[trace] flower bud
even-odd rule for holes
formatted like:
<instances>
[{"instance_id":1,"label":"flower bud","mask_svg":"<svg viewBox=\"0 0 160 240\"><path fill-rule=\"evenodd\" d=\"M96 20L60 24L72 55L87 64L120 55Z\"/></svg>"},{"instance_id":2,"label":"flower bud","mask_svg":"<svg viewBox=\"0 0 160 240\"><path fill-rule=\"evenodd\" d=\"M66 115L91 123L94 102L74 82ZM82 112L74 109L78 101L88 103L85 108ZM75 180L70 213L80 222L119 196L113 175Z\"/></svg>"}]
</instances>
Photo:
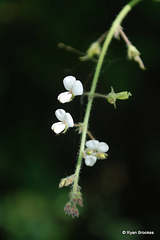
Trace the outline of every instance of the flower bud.
<instances>
[{"instance_id":1,"label":"flower bud","mask_svg":"<svg viewBox=\"0 0 160 240\"><path fill-rule=\"evenodd\" d=\"M95 56L99 56L100 55L101 49L99 42L95 42L93 43L92 43L87 51L85 56L81 57L80 56L80 60L85 61L89 59L94 57Z\"/></svg>"},{"instance_id":2,"label":"flower bud","mask_svg":"<svg viewBox=\"0 0 160 240\"><path fill-rule=\"evenodd\" d=\"M129 96L131 96L133 95L129 92L125 91L117 93L115 93L113 87L111 87L111 92L107 95L107 99L109 103L113 104L116 109L116 101L117 99L121 100L125 100L129 98Z\"/></svg>"},{"instance_id":3,"label":"flower bud","mask_svg":"<svg viewBox=\"0 0 160 240\"><path fill-rule=\"evenodd\" d=\"M74 207L71 207L69 215L70 213L73 219L76 215L77 218L79 216L79 212L77 208L73 206Z\"/></svg>"},{"instance_id":4,"label":"flower bud","mask_svg":"<svg viewBox=\"0 0 160 240\"><path fill-rule=\"evenodd\" d=\"M140 54L140 53L137 49L136 47L131 44L129 44L128 47L128 58L132 60L133 59L137 56L141 55Z\"/></svg>"},{"instance_id":5,"label":"flower bud","mask_svg":"<svg viewBox=\"0 0 160 240\"><path fill-rule=\"evenodd\" d=\"M105 159L108 155L105 153L97 153L95 156L99 159Z\"/></svg>"},{"instance_id":6,"label":"flower bud","mask_svg":"<svg viewBox=\"0 0 160 240\"><path fill-rule=\"evenodd\" d=\"M116 93L116 99L123 100L130 98L128 97L133 95L129 92L125 91L124 91L122 92Z\"/></svg>"},{"instance_id":7,"label":"flower bud","mask_svg":"<svg viewBox=\"0 0 160 240\"><path fill-rule=\"evenodd\" d=\"M99 56L100 55L101 49L100 44L97 42L93 42L95 43L92 43L90 47L87 51L88 58L89 56L90 58L96 56L94 55Z\"/></svg>"},{"instance_id":8,"label":"flower bud","mask_svg":"<svg viewBox=\"0 0 160 240\"><path fill-rule=\"evenodd\" d=\"M65 178L61 179L61 180L59 184L59 188L61 188L65 185L66 181L66 178Z\"/></svg>"},{"instance_id":9,"label":"flower bud","mask_svg":"<svg viewBox=\"0 0 160 240\"><path fill-rule=\"evenodd\" d=\"M69 202L65 205L64 210L66 212L68 212L69 208L70 210L71 204L70 202Z\"/></svg>"},{"instance_id":10,"label":"flower bud","mask_svg":"<svg viewBox=\"0 0 160 240\"><path fill-rule=\"evenodd\" d=\"M79 197L77 200L78 205L81 207L83 207L83 202L82 197Z\"/></svg>"},{"instance_id":11,"label":"flower bud","mask_svg":"<svg viewBox=\"0 0 160 240\"><path fill-rule=\"evenodd\" d=\"M71 185L74 181L75 179L75 175L74 174L66 178L61 179L60 183L59 184L59 188L62 188L63 186L67 186Z\"/></svg>"},{"instance_id":12,"label":"flower bud","mask_svg":"<svg viewBox=\"0 0 160 240\"><path fill-rule=\"evenodd\" d=\"M67 178L65 184L65 186L68 186L73 183L73 179L71 178Z\"/></svg>"},{"instance_id":13,"label":"flower bud","mask_svg":"<svg viewBox=\"0 0 160 240\"><path fill-rule=\"evenodd\" d=\"M90 149L86 149L86 153L87 155L91 155L93 151Z\"/></svg>"},{"instance_id":14,"label":"flower bud","mask_svg":"<svg viewBox=\"0 0 160 240\"><path fill-rule=\"evenodd\" d=\"M77 218L79 216L79 212L76 206L75 206L70 202L68 202L65 206L64 208L65 214L71 215L74 219L75 215Z\"/></svg>"},{"instance_id":15,"label":"flower bud","mask_svg":"<svg viewBox=\"0 0 160 240\"><path fill-rule=\"evenodd\" d=\"M128 46L128 57L131 61L132 60L136 61L139 65L140 68L144 70L146 69L141 58L140 57L140 53L137 49L136 47L131 44L126 45Z\"/></svg>"}]
</instances>

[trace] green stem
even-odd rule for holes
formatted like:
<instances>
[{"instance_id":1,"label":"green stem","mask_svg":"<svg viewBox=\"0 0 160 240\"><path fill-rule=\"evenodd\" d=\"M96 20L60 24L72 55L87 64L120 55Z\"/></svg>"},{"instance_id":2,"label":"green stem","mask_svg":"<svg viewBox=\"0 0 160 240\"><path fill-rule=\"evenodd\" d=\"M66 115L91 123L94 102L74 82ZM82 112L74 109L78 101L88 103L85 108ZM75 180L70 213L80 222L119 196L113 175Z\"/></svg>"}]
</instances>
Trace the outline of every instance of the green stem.
<instances>
[{"instance_id":1,"label":"green stem","mask_svg":"<svg viewBox=\"0 0 160 240\"><path fill-rule=\"evenodd\" d=\"M92 94L89 92L83 92L83 95L86 95L92 97L99 97L107 99L107 95L98 93L92 93Z\"/></svg>"},{"instance_id":2,"label":"green stem","mask_svg":"<svg viewBox=\"0 0 160 240\"><path fill-rule=\"evenodd\" d=\"M108 33L103 45L102 50L100 54L96 68L95 74L94 75L92 84L91 88L90 93L91 96L94 95L98 80L104 59L106 53L116 30L128 13L132 8L135 5L141 1L143 0L132 0L122 9L114 21ZM90 97L89 97L83 124L83 130L81 138L81 142L77 164L75 172L76 177L73 186L73 194L77 192L78 183L81 166L86 139L87 132L90 114L93 101L93 97Z\"/></svg>"}]
</instances>

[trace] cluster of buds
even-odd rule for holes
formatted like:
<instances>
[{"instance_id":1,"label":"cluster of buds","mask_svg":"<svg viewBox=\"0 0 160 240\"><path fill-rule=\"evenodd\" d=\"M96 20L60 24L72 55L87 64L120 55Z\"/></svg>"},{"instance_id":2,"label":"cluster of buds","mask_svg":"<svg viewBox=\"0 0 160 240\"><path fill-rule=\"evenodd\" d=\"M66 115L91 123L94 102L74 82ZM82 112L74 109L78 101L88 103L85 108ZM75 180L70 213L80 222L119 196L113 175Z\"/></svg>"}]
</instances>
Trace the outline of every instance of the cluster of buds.
<instances>
[{"instance_id":1,"label":"cluster of buds","mask_svg":"<svg viewBox=\"0 0 160 240\"><path fill-rule=\"evenodd\" d=\"M70 215L74 218L75 216L78 217L79 216L79 212L77 207L75 206L70 202L68 202L65 206L64 208L65 214Z\"/></svg>"},{"instance_id":2,"label":"cluster of buds","mask_svg":"<svg viewBox=\"0 0 160 240\"><path fill-rule=\"evenodd\" d=\"M73 184L73 183L75 179L75 174L74 174L70 176L62 179L61 180L59 184L59 188L62 188L64 186L68 186L72 184Z\"/></svg>"},{"instance_id":3,"label":"cluster of buds","mask_svg":"<svg viewBox=\"0 0 160 240\"><path fill-rule=\"evenodd\" d=\"M77 217L79 216L79 212L77 206L78 204L81 207L83 207L83 203L82 196L80 189L80 188L81 187L77 186L75 191L72 190L69 195L70 201L68 202L67 203L64 208L65 214L71 215L74 219L75 215ZM73 184L75 180L76 176L75 174L74 174L70 176L62 179L61 180L59 184L59 188L62 188L64 186L74 185Z\"/></svg>"},{"instance_id":4,"label":"cluster of buds","mask_svg":"<svg viewBox=\"0 0 160 240\"><path fill-rule=\"evenodd\" d=\"M70 196L70 201L66 204L64 208L65 214L71 215L74 219L75 215L77 217L79 216L79 212L77 206L78 204L81 207L83 207L83 204L82 195L79 189L79 186L77 192L73 194L71 191Z\"/></svg>"}]
</instances>

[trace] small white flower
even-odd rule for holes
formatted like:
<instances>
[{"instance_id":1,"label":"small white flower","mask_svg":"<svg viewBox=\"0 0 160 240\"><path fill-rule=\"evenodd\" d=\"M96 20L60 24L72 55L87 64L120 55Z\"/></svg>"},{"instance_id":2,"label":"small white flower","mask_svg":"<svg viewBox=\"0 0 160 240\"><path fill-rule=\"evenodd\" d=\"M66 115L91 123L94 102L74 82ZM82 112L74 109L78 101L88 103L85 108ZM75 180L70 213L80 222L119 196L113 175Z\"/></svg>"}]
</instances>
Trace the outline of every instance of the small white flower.
<instances>
[{"instance_id":1,"label":"small white flower","mask_svg":"<svg viewBox=\"0 0 160 240\"><path fill-rule=\"evenodd\" d=\"M60 120L60 122L57 122L52 125L51 128L56 134L58 134L62 132L65 132L69 127L73 127L74 126L74 122L72 116L68 113L64 111L66 110L61 109L57 109L55 112L55 114L58 120Z\"/></svg>"},{"instance_id":2,"label":"small white flower","mask_svg":"<svg viewBox=\"0 0 160 240\"><path fill-rule=\"evenodd\" d=\"M109 146L104 142L100 142L97 140L90 140L86 142L86 146L87 148L85 154L86 152L85 157L85 164L88 166L92 166L96 163L97 159L105 159L107 155L106 153L109 149Z\"/></svg>"},{"instance_id":3,"label":"small white flower","mask_svg":"<svg viewBox=\"0 0 160 240\"><path fill-rule=\"evenodd\" d=\"M64 93L59 94L57 99L62 103L64 103L68 102L72 100L74 96L81 95L83 94L83 87L82 83L73 76L68 76L63 79L63 84L67 91L68 90L67 92L62 92Z\"/></svg>"}]
</instances>

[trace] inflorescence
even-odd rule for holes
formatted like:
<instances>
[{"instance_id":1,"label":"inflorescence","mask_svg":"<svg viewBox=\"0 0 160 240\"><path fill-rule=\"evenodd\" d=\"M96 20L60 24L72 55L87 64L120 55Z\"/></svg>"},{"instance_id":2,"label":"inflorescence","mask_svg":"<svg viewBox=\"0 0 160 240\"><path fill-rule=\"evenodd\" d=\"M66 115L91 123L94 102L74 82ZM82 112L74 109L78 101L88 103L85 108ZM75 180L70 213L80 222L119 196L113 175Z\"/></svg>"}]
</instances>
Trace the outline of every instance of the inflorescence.
<instances>
[{"instance_id":1,"label":"inflorescence","mask_svg":"<svg viewBox=\"0 0 160 240\"><path fill-rule=\"evenodd\" d=\"M109 149L108 144L104 142L100 142L94 138L87 128L87 133L91 140L86 141L84 150L82 156L86 165L91 167L95 164L97 160L101 160L106 159L108 155L107 153ZM63 80L63 85L67 91L59 94L57 98L60 103L64 103L71 102L75 96L85 95L89 95L89 93L83 93L83 87L82 83L73 76L66 76ZM57 134L66 133L67 129L75 127L80 131L77 132L82 133L83 131L83 124L79 123L75 124L71 114L67 112L63 109L58 109L55 111L55 115L59 121L51 125L51 129ZM69 197L70 199L65 206L64 210L66 214L70 215L74 218L79 216L79 211L76 205L83 206L82 193L81 195L80 186L76 185L71 191ZM115 105L116 100L119 99L119 94L125 96L122 98L127 99L131 95L127 92L119 93L115 93L112 88L110 93L105 95L101 94L95 94L95 97L99 96L104 98L108 100L108 102ZM75 180L79 177L74 174L70 176L62 179L59 184L59 188L62 188L64 186L74 186Z\"/></svg>"},{"instance_id":2,"label":"inflorescence","mask_svg":"<svg viewBox=\"0 0 160 240\"><path fill-rule=\"evenodd\" d=\"M55 115L59 121L53 124L51 128L56 134L65 133L70 128L75 127L81 135L81 141L77 163L75 173L67 177L61 179L59 184L59 188L66 186L71 186L71 190L69 196L69 202L67 202L64 208L65 213L72 216L73 218L79 216L79 211L77 206L83 207L83 202L81 188L78 184L80 171L82 163L82 158L87 166L91 167L99 160L103 160L107 158L108 154L109 147L107 143L96 140L91 133L88 128L90 115L93 99L95 97L101 97L111 104L116 108L116 100L124 100L128 99L131 95L131 93L127 91L117 92L114 91L113 87L111 87L111 92L107 94L94 93L95 91L103 61L109 45L113 37L119 40L120 36L125 42L127 47L127 51L128 59L133 60L138 63L141 69L145 70L145 67L140 57L140 53L132 43L131 43L121 27L121 22L132 8L132 7L142 0L131 0L120 12L117 16L112 25L109 31L105 33L95 42L91 44L88 50L84 54L78 50L75 49L64 44L60 44L60 46L69 49L74 52L80 54L80 60L83 61L91 60L97 64L91 87L90 92L84 92L83 85L81 81L76 79L74 76L67 76L63 79L63 83L64 87L67 91L60 93L57 98L59 102L63 104L71 101L77 96L85 95L88 96L88 102L83 123L75 123L70 113L66 112L65 110L60 108L55 111ZM101 49L100 43L104 40L104 43ZM87 135L91 139L87 141Z\"/></svg>"}]
</instances>

